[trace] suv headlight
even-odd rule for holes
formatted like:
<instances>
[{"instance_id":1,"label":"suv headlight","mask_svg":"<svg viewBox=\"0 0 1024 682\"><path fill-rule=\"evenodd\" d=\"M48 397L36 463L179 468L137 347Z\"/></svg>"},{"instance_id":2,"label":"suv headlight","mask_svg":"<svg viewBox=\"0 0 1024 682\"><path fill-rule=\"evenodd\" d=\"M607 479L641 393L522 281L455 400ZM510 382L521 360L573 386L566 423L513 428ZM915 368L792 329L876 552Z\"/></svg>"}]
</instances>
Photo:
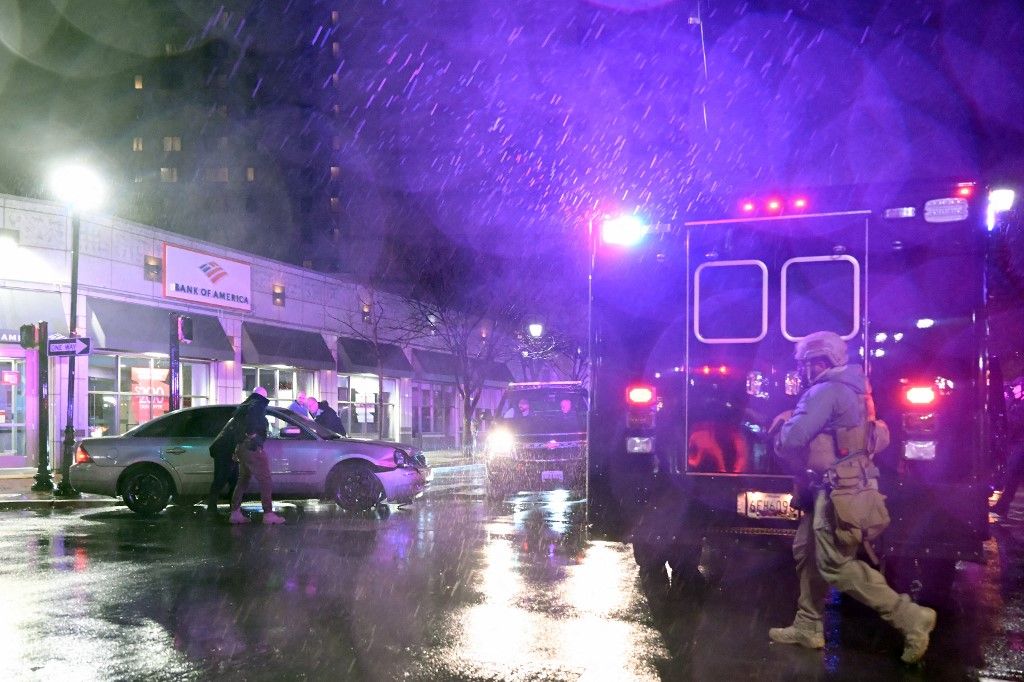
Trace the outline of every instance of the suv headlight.
<instances>
[{"instance_id":1,"label":"suv headlight","mask_svg":"<svg viewBox=\"0 0 1024 682\"><path fill-rule=\"evenodd\" d=\"M487 436L486 445L487 454L492 457L509 455L514 450L515 442L514 437L512 432L506 429L493 429Z\"/></svg>"}]
</instances>

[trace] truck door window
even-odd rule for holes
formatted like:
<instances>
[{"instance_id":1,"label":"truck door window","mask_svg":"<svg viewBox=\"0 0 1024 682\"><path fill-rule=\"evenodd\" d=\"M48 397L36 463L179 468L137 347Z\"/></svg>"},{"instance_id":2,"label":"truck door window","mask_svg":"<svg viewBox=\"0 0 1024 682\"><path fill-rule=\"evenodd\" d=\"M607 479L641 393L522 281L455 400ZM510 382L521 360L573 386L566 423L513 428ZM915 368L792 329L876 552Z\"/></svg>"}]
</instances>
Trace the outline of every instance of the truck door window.
<instances>
[{"instance_id":1,"label":"truck door window","mask_svg":"<svg viewBox=\"0 0 1024 682\"><path fill-rule=\"evenodd\" d=\"M711 344L742 343L757 343L766 337L768 328L768 271L766 265L758 260L711 261L700 265L694 271L694 335L701 342Z\"/></svg>"},{"instance_id":2,"label":"truck door window","mask_svg":"<svg viewBox=\"0 0 1024 682\"><path fill-rule=\"evenodd\" d=\"M786 340L795 341L817 331L827 330L836 332L846 340L853 338L860 330L860 292L861 286L859 261L849 255L794 257L784 263L781 270L781 330Z\"/></svg>"}]
</instances>

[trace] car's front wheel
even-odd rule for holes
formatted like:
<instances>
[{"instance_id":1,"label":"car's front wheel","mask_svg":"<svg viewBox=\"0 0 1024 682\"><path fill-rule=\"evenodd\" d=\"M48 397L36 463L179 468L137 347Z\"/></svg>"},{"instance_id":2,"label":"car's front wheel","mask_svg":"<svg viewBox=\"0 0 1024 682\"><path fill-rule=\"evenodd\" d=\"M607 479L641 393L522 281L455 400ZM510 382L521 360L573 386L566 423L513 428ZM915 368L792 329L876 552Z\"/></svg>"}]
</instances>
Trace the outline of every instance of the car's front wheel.
<instances>
[{"instance_id":1,"label":"car's front wheel","mask_svg":"<svg viewBox=\"0 0 1024 682\"><path fill-rule=\"evenodd\" d=\"M173 492L173 486L169 477L166 473L155 466L143 466L129 471L124 477L121 487L123 500L130 510L139 515L146 516L158 513L166 507Z\"/></svg>"},{"instance_id":2,"label":"car's front wheel","mask_svg":"<svg viewBox=\"0 0 1024 682\"><path fill-rule=\"evenodd\" d=\"M345 511L361 512L370 510L384 500L385 494L383 486L369 465L361 462L347 462L336 466L328 478L326 495Z\"/></svg>"}]
</instances>

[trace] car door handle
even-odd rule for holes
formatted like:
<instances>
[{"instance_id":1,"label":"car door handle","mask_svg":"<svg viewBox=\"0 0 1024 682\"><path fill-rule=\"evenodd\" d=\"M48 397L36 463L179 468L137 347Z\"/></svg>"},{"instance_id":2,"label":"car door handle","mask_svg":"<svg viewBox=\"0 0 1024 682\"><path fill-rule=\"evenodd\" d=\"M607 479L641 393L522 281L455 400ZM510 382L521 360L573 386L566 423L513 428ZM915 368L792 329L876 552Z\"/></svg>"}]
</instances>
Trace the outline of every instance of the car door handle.
<instances>
[{"instance_id":1,"label":"car door handle","mask_svg":"<svg viewBox=\"0 0 1024 682\"><path fill-rule=\"evenodd\" d=\"M165 454L174 455L178 455L186 453L186 449L182 447L173 447L171 448L165 448L164 451Z\"/></svg>"}]
</instances>

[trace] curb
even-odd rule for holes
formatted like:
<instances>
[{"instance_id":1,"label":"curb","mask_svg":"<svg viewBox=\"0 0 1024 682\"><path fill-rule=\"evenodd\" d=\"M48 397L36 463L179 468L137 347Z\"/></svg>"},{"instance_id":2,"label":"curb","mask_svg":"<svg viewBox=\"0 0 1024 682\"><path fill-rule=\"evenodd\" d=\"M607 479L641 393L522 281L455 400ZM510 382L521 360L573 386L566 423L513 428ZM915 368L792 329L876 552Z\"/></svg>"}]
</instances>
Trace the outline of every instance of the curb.
<instances>
[{"instance_id":1,"label":"curb","mask_svg":"<svg viewBox=\"0 0 1024 682\"><path fill-rule=\"evenodd\" d=\"M23 499L4 500L0 497L0 511L44 509L57 509L64 508L69 509L103 507L118 506L123 506L123 501L114 498L106 499Z\"/></svg>"}]
</instances>

